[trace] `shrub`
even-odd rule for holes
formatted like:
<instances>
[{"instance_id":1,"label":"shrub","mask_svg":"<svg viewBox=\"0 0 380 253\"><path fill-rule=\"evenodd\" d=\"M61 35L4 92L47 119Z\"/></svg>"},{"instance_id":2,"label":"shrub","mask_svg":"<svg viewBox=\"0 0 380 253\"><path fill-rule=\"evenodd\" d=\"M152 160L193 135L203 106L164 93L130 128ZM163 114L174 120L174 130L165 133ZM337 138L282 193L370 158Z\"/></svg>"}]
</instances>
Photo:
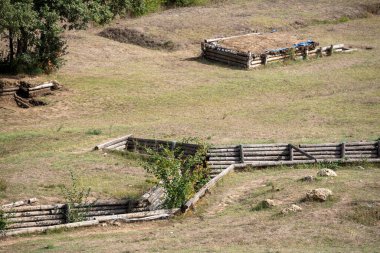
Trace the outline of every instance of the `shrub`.
<instances>
[{"instance_id":1,"label":"shrub","mask_svg":"<svg viewBox=\"0 0 380 253\"><path fill-rule=\"evenodd\" d=\"M66 222L76 222L84 220L87 211L86 208L78 209L79 208L74 208L77 204L89 206L87 201L91 190L91 188L86 188L81 185L78 177L73 170L69 170L70 174L71 183L70 188L64 185L60 186L61 192L66 202L68 210L66 213Z\"/></svg>"},{"instance_id":2,"label":"shrub","mask_svg":"<svg viewBox=\"0 0 380 253\"><path fill-rule=\"evenodd\" d=\"M165 208L173 208L182 206L190 197L208 181L208 171L207 167L204 163L207 149L207 145L202 144L200 149L196 153L195 155L184 156L183 152L178 148L173 150L167 147L161 146L158 151L151 149L147 149L147 151L150 156L148 162L144 163L144 167L148 172L153 174L162 185L166 192L166 198L164 204Z\"/></svg>"},{"instance_id":3,"label":"shrub","mask_svg":"<svg viewBox=\"0 0 380 253\"><path fill-rule=\"evenodd\" d=\"M98 135L102 134L102 130L98 129L91 129L85 132L87 133L85 134L90 135Z\"/></svg>"}]
</instances>

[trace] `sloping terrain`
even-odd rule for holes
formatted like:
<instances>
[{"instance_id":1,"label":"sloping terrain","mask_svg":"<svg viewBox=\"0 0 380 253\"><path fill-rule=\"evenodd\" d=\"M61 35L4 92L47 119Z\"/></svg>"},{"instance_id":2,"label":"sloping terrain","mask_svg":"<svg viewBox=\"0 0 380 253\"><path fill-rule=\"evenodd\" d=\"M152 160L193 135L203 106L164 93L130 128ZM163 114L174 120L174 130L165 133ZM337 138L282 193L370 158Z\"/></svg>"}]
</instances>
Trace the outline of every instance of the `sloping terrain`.
<instances>
[{"instance_id":1,"label":"sloping terrain","mask_svg":"<svg viewBox=\"0 0 380 253\"><path fill-rule=\"evenodd\" d=\"M380 175L380 168L366 165L356 166L338 168L337 172L338 176L333 178L323 178L314 182L301 182L297 180L307 175L316 175L318 167L273 169L236 173L227 177L202 202L193 215L168 221L161 221L152 223L126 224L119 227L105 227L35 236L28 238L15 238L0 242L1 247L0 252L22 252L27 248L29 252L43 252L47 250L54 252L218 252L363 252L376 252L380 245L377 239L380 235L380 223L366 212L369 208L379 211ZM325 203L311 202L301 202L307 191L324 186L332 190L334 196ZM282 204L273 208L259 210L255 208L261 201L268 198L282 200ZM288 206L295 202L303 208L302 212L286 215L280 215L281 209Z\"/></svg>"},{"instance_id":2,"label":"sloping terrain","mask_svg":"<svg viewBox=\"0 0 380 253\"><path fill-rule=\"evenodd\" d=\"M54 75L37 77L42 81L56 79L68 89L47 98L48 105L25 110L17 107L10 101L0 101L0 174L5 190L0 191L1 203L33 197L37 197L44 203L61 201L59 186L69 181L69 169L76 170L81 177L84 186L92 187L94 197L107 198L121 198L142 193L151 185L150 178L134 160L115 155L90 152L90 148L106 139L131 133L137 136L179 140L183 137L196 136L215 144L292 142L299 143L337 142L355 140L377 140L380 136L380 78L378 74L380 67L380 17L374 14L378 8L366 7L376 1L314 1L251 1L239 0L204 6L169 10L135 19L118 20L106 27L95 27L85 31L70 31L65 34L69 47L65 66ZM238 243L231 251L248 250L257 245L259 251L268 250L267 243L279 246L274 248L284 248L291 238L284 236L277 230L278 243L270 236L272 222L261 226L256 216L246 216L248 208L242 215L235 217L233 212L226 213L223 221L207 216L193 217L183 220L123 227L116 233L113 228L96 229L69 233L54 234L49 237L23 238L25 242L5 241L1 250L10 251L22 251L25 244L31 242L30 251L42 251L52 240L58 251L79 249L88 250L115 248L115 251L127 251L125 244L138 243L131 246L130 251L162 250L169 242L175 249L183 248L181 240L197 249L209 244L207 251L217 251L226 248L226 241L220 246L221 238L232 238ZM277 64L251 71L245 71L199 59L201 41L206 38L240 34L257 30L268 31L273 29L295 32L309 38L315 38L323 45L342 43L361 49L357 52L309 61ZM367 244L370 251L378 246L373 240L378 234L378 227L363 227L354 223L339 230L345 236L337 242L329 234L338 229L340 220L324 231L324 223L318 223L314 229L324 234L323 240L316 235L314 240L299 239L293 246L301 251L304 247L316 247L321 242L346 249L345 242L363 252ZM100 31L112 27L135 29L150 36L181 45L179 51L154 50L130 43L123 43L99 36ZM286 227L291 218L281 221L283 229L297 228L301 234L313 232L297 223ZM371 179L377 168L365 174L352 174L354 178L360 180ZM249 232L231 237L231 227L238 230L239 225ZM362 189L370 194L378 192L378 187L373 182L371 187ZM181 233L186 228L194 231L182 238L173 236ZM253 237L259 229L267 237ZM104 241L102 236L108 233L113 234ZM236 177L237 185L245 178ZM218 209L205 205L210 211ZM198 224L203 230L195 232ZM254 180L261 178L253 174ZM222 203L215 200L212 205Z\"/></svg>"}]
</instances>

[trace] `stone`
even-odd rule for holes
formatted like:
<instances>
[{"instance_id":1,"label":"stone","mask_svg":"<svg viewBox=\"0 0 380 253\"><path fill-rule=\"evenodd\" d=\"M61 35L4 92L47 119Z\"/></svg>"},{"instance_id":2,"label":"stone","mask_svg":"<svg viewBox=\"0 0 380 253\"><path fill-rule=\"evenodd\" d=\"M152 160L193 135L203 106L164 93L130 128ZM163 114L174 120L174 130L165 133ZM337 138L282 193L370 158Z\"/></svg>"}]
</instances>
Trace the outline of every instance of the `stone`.
<instances>
[{"instance_id":1,"label":"stone","mask_svg":"<svg viewBox=\"0 0 380 253\"><path fill-rule=\"evenodd\" d=\"M322 168L324 169L319 170L317 174L317 176L324 177L333 177L337 176L336 172L332 170L327 168Z\"/></svg>"},{"instance_id":2,"label":"stone","mask_svg":"<svg viewBox=\"0 0 380 253\"><path fill-rule=\"evenodd\" d=\"M270 199L265 199L267 200L263 200L262 203L263 207L268 208L269 208L280 205L281 203L282 205L282 202L278 200Z\"/></svg>"},{"instance_id":3,"label":"stone","mask_svg":"<svg viewBox=\"0 0 380 253\"><path fill-rule=\"evenodd\" d=\"M300 206L293 204L289 207L285 208L280 212L283 214L293 213L302 211L302 208Z\"/></svg>"},{"instance_id":4,"label":"stone","mask_svg":"<svg viewBox=\"0 0 380 253\"><path fill-rule=\"evenodd\" d=\"M311 182L315 181L315 177L313 176L309 176L311 175L307 176L306 176L300 179L300 181L305 182Z\"/></svg>"},{"instance_id":5,"label":"stone","mask_svg":"<svg viewBox=\"0 0 380 253\"><path fill-rule=\"evenodd\" d=\"M323 202L327 200L329 196L333 195L332 194L332 191L326 188L318 188L313 190L312 190L306 193L306 200L313 201L319 201Z\"/></svg>"}]
</instances>

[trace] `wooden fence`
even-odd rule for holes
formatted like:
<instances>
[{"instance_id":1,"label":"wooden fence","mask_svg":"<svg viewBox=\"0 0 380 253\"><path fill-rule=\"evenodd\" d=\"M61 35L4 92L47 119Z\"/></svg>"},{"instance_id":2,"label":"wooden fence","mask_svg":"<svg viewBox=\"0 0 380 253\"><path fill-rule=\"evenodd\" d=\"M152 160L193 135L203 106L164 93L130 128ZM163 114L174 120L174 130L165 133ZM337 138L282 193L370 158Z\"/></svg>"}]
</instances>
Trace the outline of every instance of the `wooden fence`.
<instances>
[{"instance_id":1,"label":"wooden fence","mask_svg":"<svg viewBox=\"0 0 380 253\"><path fill-rule=\"evenodd\" d=\"M232 164L250 164L254 166L266 166L286 164L313 163L326 161L330 162L334 161L349 162L363 161L376 162L380 161L380 141L374 141L372 142L357 142L337 143L315 144L302 144L298 145L288 144L256 144L252 145L246 144L234 146L222 146L210 148L207 154L207 162L212 170L213 176L227 167Z\"/></svg>"},{"instance_id":2,"label":"wooden fence","mask_svg":"<svg viewBox=\"0 0 380 253\"><path fill-rule=\"evenodd\" d=\"M197 151L200 145L195 144L185 143L173 141L160 140L152 139L146 139L133 137L132 135L127 135L116 139L112 140L102 144L97 145L94 149L96 150L100 149L111 150L127 151L140 153L145 154L147 149L159 150L163 147L168 147L173 150L178 149L183 152L185 156L188 155L194 155Z\"/></svg>"},{"instance_id":3,"label":"wooden fence","mask_svg":"<svg viewBox=\"0 0 380 253\"><path fill-rule=\"evenodd\" d=\"M281 61L287 59L307 59L310 57L316 57L331 56L333 53L338 52L342 53L355 51L357 49L351 49L344 46L344 44L338 44L329 46L321 47L311 50L306 47L296 50L294 55L289 54L275 55L266 54L264 53L260 55L254 55L250 52L246 52L228 48L225 48L217 44L218 41L223 40L223 38L219 39L212 39L206 40L201 43L202 56L207 59L220 62L239 67L248 69L258 67L273 62Z\"/></svg>"},{"instance_id":4,"label":"wooden fence","mask_svg":"<svg viewBox=\"0 0 380 253\"><path fill-rule=\"evenodd\" d=\"M133 217L134 221L150 219L157 218L165 218L172 211L165 212L158 215L157 211L161 210L165 195L163 188L159 186L155 186L142 196L138 201L132 200L118 200L96 201L94 203L82 204L74 204L72 207L67 204L39 205L28 205L35 202L25 201L21 201L0 207L0 208L7 223L5 233L6 235L13 234L18 234L22 231L27 232L34 231L38 231L43 228L64 224L71 224L68 219L73 213L85 221L96 220L102 222L114 219L120 219L120 217Z\"/></svg>"}]
</instances>

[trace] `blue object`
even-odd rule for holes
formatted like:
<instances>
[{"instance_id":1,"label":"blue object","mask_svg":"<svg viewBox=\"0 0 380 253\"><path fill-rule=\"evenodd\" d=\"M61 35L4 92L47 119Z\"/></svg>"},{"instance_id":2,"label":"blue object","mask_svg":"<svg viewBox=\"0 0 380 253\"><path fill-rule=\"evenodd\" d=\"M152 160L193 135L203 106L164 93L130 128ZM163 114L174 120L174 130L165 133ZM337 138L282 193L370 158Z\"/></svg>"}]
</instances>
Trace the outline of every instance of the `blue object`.
<instances>
[{"instance_id":1,"label":"blue object","mask_svg":"<svg viewBox=\"0 0 380 253\"><path fill-rule=\"evenodd\" d=\"M305 47L310 46L314 44L315 44L315 42L311 40L306 40L308 41L297 43L298 44L293 44L292 48ZM288 50L290 48L277 48L279 49L275 49L268 51L271 53L275 53Z\"/></svg>"}]
</instances>

